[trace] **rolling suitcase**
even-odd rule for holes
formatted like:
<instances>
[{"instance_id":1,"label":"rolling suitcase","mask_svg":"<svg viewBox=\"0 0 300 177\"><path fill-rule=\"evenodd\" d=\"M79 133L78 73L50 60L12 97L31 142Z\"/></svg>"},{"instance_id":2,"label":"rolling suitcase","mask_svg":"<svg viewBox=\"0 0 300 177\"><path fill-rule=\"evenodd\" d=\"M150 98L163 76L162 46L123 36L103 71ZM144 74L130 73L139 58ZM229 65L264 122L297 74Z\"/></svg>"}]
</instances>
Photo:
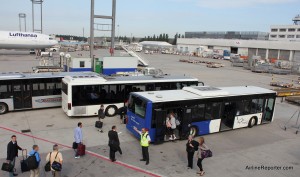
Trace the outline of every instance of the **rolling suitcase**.
<instances>
[{"instance_id":1,"label":"rolling suitcase","mask_svg":"<svg viewBox=\"0 0 300 177\"><path fill-rule=\"evenodd\" d=\"M79 144L77 149L79 157L80 156L86 155L85 154L85 150L86 146L83 144Z\"/></svg>"},{"instance_id":2,"label":"rolling suitcase","mask_svg":"<svg viewBox=\"0 0 300 177\"><path fill-rule=\"evenodd\" d=\"M95 127L98 128L102 128L103 124L104 123L100 121L96 121L95 123Z\"/></svg>"},{"instance_id":3,"label":"rolling suitcase","mask_svg":"<svg viewBox=\"0 0 300 177\"><path fill-rule=\"evenodd\" d=\"M28 167L26 159L27 159L27 151L25 148L22 152L22 156L23 158L20 162L21 169L22 173L25 172L30 171L30 169ZM24 154L25 151L25 156Z\"/></svg>"}]
</instances>

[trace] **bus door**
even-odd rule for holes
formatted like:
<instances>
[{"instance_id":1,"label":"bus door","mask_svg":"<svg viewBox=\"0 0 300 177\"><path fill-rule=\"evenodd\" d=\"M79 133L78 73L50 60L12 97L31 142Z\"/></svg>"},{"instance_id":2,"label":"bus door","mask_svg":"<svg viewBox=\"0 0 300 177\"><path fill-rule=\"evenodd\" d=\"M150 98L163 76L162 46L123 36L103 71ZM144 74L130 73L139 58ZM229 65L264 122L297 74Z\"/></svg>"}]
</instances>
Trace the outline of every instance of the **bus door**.
<instances>
[{"instance_id":1,"label":"bus door","mask_svg":"<svg viewBox=\"0 0 300 177\"><path fill-rule=\"evenodd\" d=\"M274 109L275 99L273 98L270 98L266 99L264 110L263 118L262 119L262 123L267 123L271 121L272 119Z\"/></svg>"},{"instance_id":2,"label":"bus door","mask_svg":"<svg viewBox=\"0 0 300 177\"><path fill-rule=\"evenodd\" d=\"M30 81L23 81L23 107L26 108L32 108L32 99L31 84L28 82Z\"/></svg>"},{"instance_id":3,"label":"bus door","mask_svg":"<svg viewBox=\"0 0 300 177\"><path fill-rule=\"evenodd\" d=\"M236 114L236 103L234 102L224 102L223 107L221 113L221 122L220 131L230 130L233 129L234 122Z\"/></svg>"},{"instance_id":4,"label":"bus door","mask_svg":"<svg viewBox=\"0 0 300 177\"><path fill-rule=\"evenodd\" d=\"M181 125L180 138L182 139L186 139L190 134L190 129L192 121L192 109L190 108L184 108L183 111L183 115L181 121Z\"/></svg>"},{"instance_id":5,"label":"bus door","mask_svg":"<svg viewBox=\"0 0 300 177\"><path fill-rule=\"evenodd\" d=\"M26 82L25 81L23 85L21 81L16 81L13 85L13 93L14 109L32 108L32 100L31 93L30 84Z\"/></svg>"},{"instance_id":6,"label":"bus door","mask_svg":"<svg viewBox=\"0 0 300 177\"><path fill-rule=\"evenodd\" d=\"M152 116L154 116L155 126L155 132L156 130L155 135L156 133L155 141L156 143L160 143L164 142L164 138L166 133L166 122L167 112L164 110L159 109L155 109L154 111L154 115Z\"/></svg>"}]
</instances>

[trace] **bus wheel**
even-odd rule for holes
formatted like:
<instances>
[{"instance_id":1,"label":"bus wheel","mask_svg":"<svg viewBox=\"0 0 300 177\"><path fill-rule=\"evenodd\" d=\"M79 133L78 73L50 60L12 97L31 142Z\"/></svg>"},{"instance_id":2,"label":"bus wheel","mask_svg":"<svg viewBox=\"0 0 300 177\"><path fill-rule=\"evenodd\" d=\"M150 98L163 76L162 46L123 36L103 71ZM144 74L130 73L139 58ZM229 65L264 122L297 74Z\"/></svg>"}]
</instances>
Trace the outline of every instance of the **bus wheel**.
<instances>
[{"instance_id":1,"label":"bus wheel","mask_svg":"<svg viewBox=\"0 0 300 177\"><path fill-rule=\"evenodd\" d=\"M256 120L255 117L253 117L249 120L248 127L251 128L256 124Z\"/></svg>"},{"instance_id":2,"label":"bus wheel","mask_svg":"<svg viewBox=\"0 0 300 177\"><path fill-rule=\"evenodd\" d=\"M193 137L197 136L198 132L197 128L195 126L191 126L193 127L190 127L189 135L192 135Z\"/></svg>"},{"instance_id":3,"label":"bus wheel","mask_svg":"<svg viewBox=\"0 0 300 177\"><path fill-rule=\"evenodd\" d=\"M5 114L8 110L8 106L4 103L0 103L0 114Z\"/></svg>"},{"instance_id":4,"label":"bus wheel","mask_svg":"<svg viewBox=\"0 0 300 177\"><path fill-rule=\"evenodd\" d=\"M107 106L107 107L105 111L105 115L109 117L112 117L116 115L117 113L118 108L114 105L111 105Z\"/></svg>"}]
</instances>

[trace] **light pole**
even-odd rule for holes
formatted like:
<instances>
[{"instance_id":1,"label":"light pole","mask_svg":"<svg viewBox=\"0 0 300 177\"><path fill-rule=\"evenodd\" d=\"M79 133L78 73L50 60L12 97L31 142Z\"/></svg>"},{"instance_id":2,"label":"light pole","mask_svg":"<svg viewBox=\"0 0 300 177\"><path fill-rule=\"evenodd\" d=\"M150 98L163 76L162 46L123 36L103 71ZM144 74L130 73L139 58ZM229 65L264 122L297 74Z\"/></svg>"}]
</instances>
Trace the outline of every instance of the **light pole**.
<instances>
[{"instance_id":1,"label":"light pole","mask_svg":"<svg viewBox=\"0 0 300 177\"><path fill-rule=\"evenodd\" d=\"M42 5L44 0L31 0L32 4L32 30L33 32L38 31L41 33L43 33L43 18L42 20L43 14ZM40 5L40 14L41 12L40 18L41 20L40 25L40 29L35 29L34 13L34 5Z\"/></svg>"},{"instance_id":2,"label":"light pole","mask_svg":"<svg viewBox=\"0 0 300 177\"><path fill-rule=\"evenodd\" d=\"M60 52L59 56L60 54L60 67L63 68L64 60L64 56L65 56L64 52Z\"/></svg>"},{"instance_id":3,"label":"light pole","mask_svg":"<svg viewBox=\"0 0 300 177\"><path fill-rule=\"evenodd\" d=\"M19 30L22 31L22 19L24 19L25 31L26 33L26 14L24 13L19 13Z\"/></svg>"},{"instance_id":4,"label":"light pole","mask_svg":"<svg viewBox=\"0 0 300 177\"><path fill-rule=\"evenodd\" d=\"M66 64L67 62L67 72L71 71L70 70L70 69L71 55L69 53L65 55L65 56L67 60Z\"/></svg>"}]
</instances>

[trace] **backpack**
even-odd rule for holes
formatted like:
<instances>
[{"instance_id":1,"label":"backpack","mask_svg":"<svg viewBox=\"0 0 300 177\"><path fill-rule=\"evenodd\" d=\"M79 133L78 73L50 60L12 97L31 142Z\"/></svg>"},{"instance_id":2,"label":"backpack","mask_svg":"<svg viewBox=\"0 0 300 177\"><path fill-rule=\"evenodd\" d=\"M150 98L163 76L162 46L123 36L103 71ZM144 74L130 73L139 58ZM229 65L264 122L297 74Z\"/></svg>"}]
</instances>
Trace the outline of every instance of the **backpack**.
<instances>
[{"instance_id":1,"label":"backpack","mask_svg":"<svg viewBox=\"0 0 300 177\"><path fill-rule=\"evenodd\" d=\"M179 126L180 125L180 121L177 119L175 119L176 126Z\"/></svg>"},{"instance_id":2,"label":"backpack","mask_svg":"<svg viewBox=\"0 0 300 177\"><path fill-rule=\"evenodd\" d=\"M38 164L35 154L38 152L35 152L35 153L27 158L26 161L28 168L29 169L31 170L36 169L38 168Z\"/></svg>"}]
</instances>

